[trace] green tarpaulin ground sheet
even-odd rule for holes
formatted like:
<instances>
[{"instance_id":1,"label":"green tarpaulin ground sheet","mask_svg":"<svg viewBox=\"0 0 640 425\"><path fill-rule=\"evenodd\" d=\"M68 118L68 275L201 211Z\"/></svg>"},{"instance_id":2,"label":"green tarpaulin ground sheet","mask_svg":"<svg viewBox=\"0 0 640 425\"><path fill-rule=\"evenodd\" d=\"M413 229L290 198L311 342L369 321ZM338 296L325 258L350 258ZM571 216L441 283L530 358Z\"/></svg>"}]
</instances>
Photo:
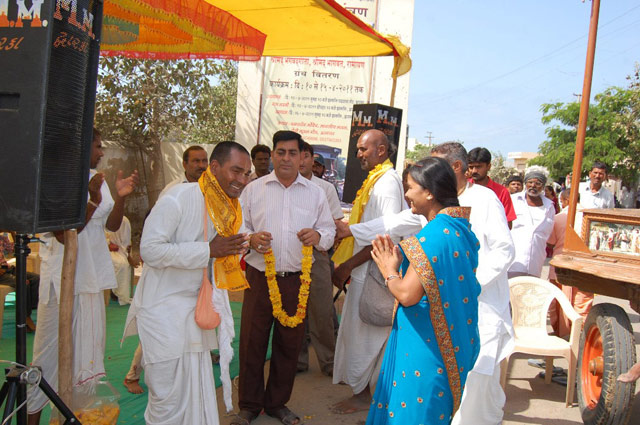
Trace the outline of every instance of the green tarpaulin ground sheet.
<instances>
[{"instance_id":1,"label":"green tarpaulin ground sheet","mask_svg":"<svg viewBox=\"0 0 640 425\"><path fill-rule=\"evenodd\" d=\"M105 358L105 366L107 378L121 395L119 402L121 411L117 424L144 424L144 412L147 401L147 395L143 377L141 380L141 384L145 390L145 394L137 395L129 394L122 383L124 378L130 366L133 355L138 343L137 336L126 338L121 348L121 340L128 310L128 306L120 306L117 302L111 301L106 310L107 324ZM5 305L4 320L2 328L2 337L0 341L0 359L7 361L15 361L15 293L7 294ZM238 357L240 318L242 302L230 302L234 320L236 336L233 341L234 357L230 366L230 373L232 379L238 375L239 366ZM33 340L34 334L27 334L27 361L31 362L33 350ZM220 386L220 368L215 363L213 367L216 387ZM47 424L50 409L46 406L40 424ZM35 309L31 315L37 326L37 317ZM270 347L266 358L270 358Z\"/></svg>"}]
</instances>

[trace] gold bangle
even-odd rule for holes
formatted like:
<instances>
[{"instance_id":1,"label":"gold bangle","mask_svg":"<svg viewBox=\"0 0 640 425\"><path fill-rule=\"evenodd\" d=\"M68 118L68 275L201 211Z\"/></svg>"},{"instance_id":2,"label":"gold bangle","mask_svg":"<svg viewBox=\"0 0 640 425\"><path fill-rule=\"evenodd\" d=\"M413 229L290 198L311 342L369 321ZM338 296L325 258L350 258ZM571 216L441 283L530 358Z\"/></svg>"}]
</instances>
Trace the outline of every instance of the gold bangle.
<instances>
[{"instance_id":1,"label":"gold bangle","mask_svg":"<svg viewBox=\"0 0 640 425\"><path fill-rule=\"evenodd\" d=\"M88 199L88 204L94 206L96 208L100 207L99 206L99 204L94 202L95 201L89 200Z\"/></svg>"}]
</instances>

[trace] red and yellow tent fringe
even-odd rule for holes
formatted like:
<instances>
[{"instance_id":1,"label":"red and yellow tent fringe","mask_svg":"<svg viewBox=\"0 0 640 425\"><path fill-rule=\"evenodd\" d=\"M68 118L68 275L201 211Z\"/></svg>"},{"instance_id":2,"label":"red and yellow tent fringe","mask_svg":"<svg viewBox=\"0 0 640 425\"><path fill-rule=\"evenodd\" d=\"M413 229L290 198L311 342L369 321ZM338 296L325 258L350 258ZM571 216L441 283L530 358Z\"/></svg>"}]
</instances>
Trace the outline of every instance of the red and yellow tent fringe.
<instances>
[{"instance_id":1,"label":"red and yellow tent fringe","mask_svg":"<svg viewBox=\"0 0 640 425\"><path fill-rule=\"evenodd\" d=\"M107 0L104 5L101 53L106 56L121 56L142 58L169 59L220 58L238 60L257 60L261 57L266 35L239 20L229 13L201 0Z\"/></svg>"}]
</instances>

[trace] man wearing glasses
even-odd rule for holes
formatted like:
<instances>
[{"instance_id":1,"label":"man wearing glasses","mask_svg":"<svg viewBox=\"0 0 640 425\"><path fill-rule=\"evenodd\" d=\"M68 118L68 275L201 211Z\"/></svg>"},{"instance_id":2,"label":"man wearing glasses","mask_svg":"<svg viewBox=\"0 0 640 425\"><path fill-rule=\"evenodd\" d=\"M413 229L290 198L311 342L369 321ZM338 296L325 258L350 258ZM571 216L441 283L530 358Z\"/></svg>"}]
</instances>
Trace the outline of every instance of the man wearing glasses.
<instances>
[{"instance_id":1,"label":"man wearing glasses","mask_svg":"<svg viewBox=\"0 0 640 425\"><path fill-rule=\"evenodd\" d=\"M528 275L540 277L546 254L546 243L553 229L555 210L552 202L544 196L544 189L547 179L548 172L544 167L533 166L526 169L524 179L525 187L523 191L511 195L513 204L517 217L513 222L511 233L516 248L515 259L508 271L508 278L517 276Z\"/></svg>"}]
</instances>

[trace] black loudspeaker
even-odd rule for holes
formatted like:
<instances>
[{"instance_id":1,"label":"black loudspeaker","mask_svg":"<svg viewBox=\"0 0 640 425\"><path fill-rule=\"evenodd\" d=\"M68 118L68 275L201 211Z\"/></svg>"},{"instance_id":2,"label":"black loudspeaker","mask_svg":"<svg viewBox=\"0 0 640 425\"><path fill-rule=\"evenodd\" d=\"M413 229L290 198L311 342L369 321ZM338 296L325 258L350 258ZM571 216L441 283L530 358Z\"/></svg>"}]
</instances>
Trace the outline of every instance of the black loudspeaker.
<instances>
[{"instance_id":1,"label":"black loudspeaker","mask_svg":"<svg viewBox=\"0 0 640 425\"><path fill-rule=\"evenodd\" d=\"M402 110L397 108L379 104L360 104L353 106L352 120L344 186L342 201L348 203L352 203L364 180L366 179L368 172L361 169L361 165L357 157L357 142L359 137L366 131L372 129L378 129L385 133L393 146L394 152L390 159L394 166L396 165L397 153L399 143L402 115Z\"/></svg>"},{"instance_id":2,"label":"black loudspeaker","mask_svg":"<svg viewBox=\"0 0 640 425\"><path fill-rule=\"evenodd\" d=\"M74 228L83 224L86 210L90 157L99 54L99 43L102 21L102 0L0 0L0 229L28 233Z\"/></svg>"}]
</instances>

